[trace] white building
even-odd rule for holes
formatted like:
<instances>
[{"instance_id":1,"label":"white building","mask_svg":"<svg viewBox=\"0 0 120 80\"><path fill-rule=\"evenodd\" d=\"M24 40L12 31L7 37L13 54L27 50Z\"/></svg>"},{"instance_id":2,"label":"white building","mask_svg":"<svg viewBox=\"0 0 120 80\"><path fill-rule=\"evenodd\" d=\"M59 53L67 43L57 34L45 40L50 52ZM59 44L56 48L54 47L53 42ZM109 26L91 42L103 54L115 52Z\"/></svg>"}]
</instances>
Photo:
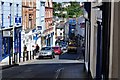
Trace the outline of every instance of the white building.
<instances>
[{"instance_id":1,"label":"white building","mask_svg":"<svg viewBox=\"0 0 120 80\"><path fill-rule=\"evenodd\" d=\"M36 29L39 33L40 32L38 40L37 38L37 43L40 47L40 49L43 45L41 44L43 43L42 38L44 36L43 32L45 29L45 0L36 0Z\"/></svg>"},{"instance_id":2,"label":"white building","mask_svg":"<svg viewBox=\"0 0 120 80\"><path fill-rule=\"evenodd\" d=\"M42 37L43 35L44 37L43 32L45 29L45 0L36 0L36 28L32 30L30 30L26 35L24 31L22 33L23 37L22 35L22 49L24 46L24 44L27 45L27 49L28 51L32 51L32 46L34 45L35 47L37 43L41 49L42 45ZM23 51L23 50L24 49L20 50Z\"/></svg>"},{"instance_id":3,"label":"white building","mask_svg":"<svg viewBox=\"0 0 120 80\"><path fill-rule=\"evenodd\" d=\"M64 23L60 23L60 24L56 26L56 40L63 40L64 38Z\"/></svg>"},{"instance_id":4,"label":"white building","mask_svg":"<svg viewBox=\"0 0 120 80\"><path fill-rule=\"evenodd\" d=\"M69 2L63 2L62 5L62 7L66 8L67 7L71 5Z\"/></svg>"},{"instance_id":5,"label":"white building","mask_svg":"<svg viewBox=\"0 0 120 80\"><path fill-rule=\"evenodd\" d=\"M76 33L75 33L77 37L78 34L83 37L84 37L85 33L85 18L83 16L79 16L81 17L78 17L78 21L76 27Z\"/></svg>"}]
</instances>

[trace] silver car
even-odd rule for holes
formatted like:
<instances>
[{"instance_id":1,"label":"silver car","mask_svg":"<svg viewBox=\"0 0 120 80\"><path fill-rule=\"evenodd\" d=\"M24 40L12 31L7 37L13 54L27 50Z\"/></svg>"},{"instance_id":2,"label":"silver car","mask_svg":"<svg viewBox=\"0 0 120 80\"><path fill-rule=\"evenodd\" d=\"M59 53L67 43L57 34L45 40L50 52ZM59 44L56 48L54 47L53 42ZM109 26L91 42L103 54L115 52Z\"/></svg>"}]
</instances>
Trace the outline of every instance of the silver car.
<instances>
[{"instance_id":1,"label":"silver car","mask_svg":"<svg viewBox=\"0 0 120 80\"><path fill-rule=\"evenodd\" d=\"M47 57L54 58L54 53L52 47L43 47L39 53L39 58Z\"/></svg>"}]
</instances>

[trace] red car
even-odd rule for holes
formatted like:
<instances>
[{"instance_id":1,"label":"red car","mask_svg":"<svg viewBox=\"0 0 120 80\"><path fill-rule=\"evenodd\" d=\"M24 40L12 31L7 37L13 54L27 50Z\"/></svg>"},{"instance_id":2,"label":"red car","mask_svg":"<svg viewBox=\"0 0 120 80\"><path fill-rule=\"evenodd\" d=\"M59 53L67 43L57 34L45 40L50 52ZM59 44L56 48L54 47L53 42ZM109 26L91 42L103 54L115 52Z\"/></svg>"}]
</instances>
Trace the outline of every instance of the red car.
<instances>
[{"instance_id":1,"label":"red car","mask_svg":"<svg viewBox=\"0 0 120 80\"><path fill-rule=\"evenodd\" d=\"M62 54L62 51L60 47L53 47L53 49L54 53L59 55Z\"/></svg>"}]
</instances>

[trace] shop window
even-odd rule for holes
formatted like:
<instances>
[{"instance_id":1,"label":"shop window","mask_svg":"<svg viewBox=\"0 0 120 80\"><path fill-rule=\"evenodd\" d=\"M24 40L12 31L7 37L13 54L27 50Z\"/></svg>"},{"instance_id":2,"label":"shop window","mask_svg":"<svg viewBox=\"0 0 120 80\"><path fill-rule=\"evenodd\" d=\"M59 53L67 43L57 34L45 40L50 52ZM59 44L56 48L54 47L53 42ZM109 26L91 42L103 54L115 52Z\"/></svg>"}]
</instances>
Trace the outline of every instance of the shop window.
<instances>
[{"instance_id":1,"label":"shop window","mask_svg":"<svg viewBox=\"0 0 120 80\"><path fill-rule=\"evenodd\" d=\"M62 33L59 34L62 35Z\"/></svg>"}]
</instances>

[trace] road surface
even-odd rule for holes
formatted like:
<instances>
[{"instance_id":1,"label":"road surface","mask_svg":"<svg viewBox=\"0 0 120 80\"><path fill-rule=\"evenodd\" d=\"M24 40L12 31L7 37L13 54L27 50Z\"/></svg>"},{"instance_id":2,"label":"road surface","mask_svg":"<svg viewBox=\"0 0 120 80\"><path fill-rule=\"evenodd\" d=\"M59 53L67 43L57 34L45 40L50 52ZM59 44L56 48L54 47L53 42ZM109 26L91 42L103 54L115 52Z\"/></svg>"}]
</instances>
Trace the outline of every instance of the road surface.
<instances>
[{"instance_id":1,"label":"road surface","mask_svg":"<svg viewBox=\"0 0 120 80\"><path fill-rule=\"evenodd\" d=\"M23 62L25 63L20 63L20 65L15 67L10 68L2 70L2 76L3 80L13 80L14 77L14 80L25 78L23 79L27 80L31 79L35 80L32 78L39 79L44 79L42 78L47 79L55 80L59 79L62 80L67 78L72 79L81 79L79 78L83 79L87 78L87 74L84 70L84 64L82 59L78 59L80 55L78 53L76 54L72 53L74 54L65 53L61 55L56 55L54 59L36 59L31 61Z\"/></svg>"}]
</instances>

